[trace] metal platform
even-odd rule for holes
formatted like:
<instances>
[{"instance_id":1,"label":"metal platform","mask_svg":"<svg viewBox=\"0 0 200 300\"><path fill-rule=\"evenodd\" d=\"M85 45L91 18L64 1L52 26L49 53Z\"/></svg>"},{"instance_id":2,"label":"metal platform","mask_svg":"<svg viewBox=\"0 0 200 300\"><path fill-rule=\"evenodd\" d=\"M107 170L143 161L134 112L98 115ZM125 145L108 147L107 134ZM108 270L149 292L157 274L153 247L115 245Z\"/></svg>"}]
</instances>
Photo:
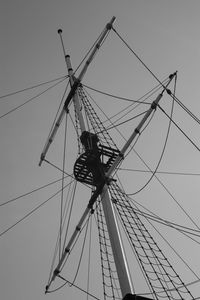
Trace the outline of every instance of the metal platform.
<instances>
[{"instance_id":1,"label":"metal platform","mask_svg":"<svg viewBox=\"0 0 200 300\"><path fill-rule=\"evenodd\" d=\"M79 157L76 161L74 167L74 175L77 181L85 183L94 186L96 186L100 184L106 173L112 165L116 158L120 155L120 151L116 149L102 145L98 145L98 149L92 150L87 150L82 154Z\"/></svg>"}]
</instances>

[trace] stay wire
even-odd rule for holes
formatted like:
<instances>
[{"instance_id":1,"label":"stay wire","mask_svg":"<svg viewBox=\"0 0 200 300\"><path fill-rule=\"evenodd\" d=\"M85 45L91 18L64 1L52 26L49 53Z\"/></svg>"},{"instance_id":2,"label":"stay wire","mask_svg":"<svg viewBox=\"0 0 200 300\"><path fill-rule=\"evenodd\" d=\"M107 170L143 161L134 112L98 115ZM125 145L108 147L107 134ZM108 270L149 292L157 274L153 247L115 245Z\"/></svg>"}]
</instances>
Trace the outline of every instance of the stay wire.
<instances>
[{"instance_id":1,"label":"stay wire","mask_svg":"<svg viewBox=\"0 0 200 300\"><path fill-rule=\"evenodd\" d=\"M36 211L43 206L49 201L61 192L62 189L59 190L59 191L54 194L46 200L39 205L37 206L28 213L23 217L20 219L15 223L2 232L0 233L0 237L7 233L9 231L17 225L23 221L31 215ZM64 188L65 188L71 183L67 184Z\"/></svg>"},{"instance_id":2,"label":"stay wire","mask_svg":"<svg viewBox=\"0 0 200 300\"><path fill-rule=\"evenodd\" d=\"M143 205L137 202L135 199L131 198L123 191L124 195L128 197L131 201L135 202L137 205L141 206L144 210L148 211L148 213L144 212L142 212L139 208L138 211L153 218L155 218L161 221L171 225L174 226L181 228L183 228L179 230L183 231L181 230L183 229L195 232L200 234L200 230L199 230L185 226L181 225L177 223L172 222L168 220L166 220L160 217L156 214L154 213ZM118 179L121 184L119 177L118 178ZM199 236L200 238L200 235L196 235ZM122 184L121 185L122 187Z\"/></svg>"},{"instance_id":3,"label":"stay wire","mask_svg":"<svg viewBox=\"0 0 200 300\"><path fill-rule=\"evenodd\" d=\"M174 101L173 99L171 110L170 116L170 120L168 126L167 132L164 144L161 154L156 167L148 181L145 184L145 185L140 188L140 189L133 193L129 193L126 195L131 196L132 196L137 194L147 187L147 186L153 178L157 171L160 165L164 155L166 148L169 136L171 125L171 121L173 113L174 107ZM177 74L175 77L174 92L175 95L176 86L176 82ZM144 130L146 127L143 129Z\"/></svg>"},{"instance_id":4,"label":"stay wire","mask_svg":"<svg viewBox=\"0 0 200 300\"><path fill-rule=\"evenodd\" d=\"M171 249L183 263L193 274L197 279L199 282L200 278L199 277L192 269L188 264L176 250L172 246L156 228L149 220L149 218L148 218L143 215L143 216L154 229L167 244ZM136 204L138 202L134 201L135 203L132 202L135 207L139 210ZM123 193L124 189L123 189L122 193L126 196L126 194L124 191ZM120 181L120 183L122 187L122 183ZM132 209L135 211L133 208ZM147 210L149 211L148 208ZM132 198L131 200L133 200Z\"/></svg>"},{"instance_id":5,"label":"stay wire","mask_svg":"<svg viewBox=\"0 0 200 300\"><path fill-rule=\"evenodd\" d=\"M194 221L191 217L186 211L180 204L175 197L169 190L166 186L159 178L156 174L154 176L159 183L167 193L173 200L177 205L183 212L193 224L196 228L200 230L200 228ZM144 160L134 148L133 150L134 152L137 156L148 169L152 174L153 172L146 162Z\"/></svg>"},{"instance_id":6,"label":"stay wire","mask_svg":"<svg viewBox=\"0 0 200 300\"><path fill-rule=\"evenodd\" d=\"M156 174L171 175L189 176L200 176L200 173L192 173L182 172L178 172L162 171L157 171ZM120 171L124 171L137 172L145 173L149 173L152 171L146 170L135 169L127 168L116 168Z\"/></svg>"},{"instance_id":7,"label":"stay wire","mask_svg":"<svg viewBox=\"0 0 200 300\"><path fill-rule=\"evenodd\" d=\"M118 119L119 120L126 115L135 109L142 103L148 103L145 101L161 88L160 85L158 85L152 89L144 95L124 109L113 116L112 117L108 117L98 104L96 102L92 96L85 90L85 92L95 104L98 108L103 114L106 118L106 120L104 123L107 121L109 121L113 126L114 129L114 125L117 121L117 120L113 121L110 120L127 109L132 106L136 103L139 103L136 105L124 115L122 116ZM169 82L169 76L162 81L163 84ZM107 95L119 98L116 96L106 93L106 95ZM98 90L91 88L97 92ZM84 86L90 88L90 87L83 85ZM141 99L144 99L142 102ZM99 92L104 94L103 92ZM120 97L119 97L120 99L122 98Z\"/></svg>"},{"instance_id":8,"label":"stay wire","mask_svg":"<svg viewBox=\"0 0 200 300\"><path fill-rule=\"evenodd\" d=\"M74 284L71 283L73 282L71 282L63 277L64 276L58 275L59 278L66 282L67 285L67 283L72 286L73 286L78 289L84 293L89 295L91 297L97 300L101 300L102 299L98 298L92 294L90 293L89 293L83 289L78 286ZM51 291L48 291L49 294Z\"/></svg>"},{"instance_id":9,"label":"stay wire","mask_svg":"<svg viewBox=\"0 0 200 300\"><path fill-rule=\"evenodd\" d=\"M200 119L191 112L178 98L172 94L170 95L172 98L173 96L176 102L184 111L188 113L190 117L194 119L199 125L200 123Z\"/></svg>"},{"instance_id":10,"label":"stay wire","mask_svg":"<svg viewBox=\"0 0 200 300\"><path fill-rule=\"evenodd\" d=\"M86 239L88 231L88 228L90 216L89 216L87 220L85 231L85 233L82 247L80 256L76 272L74 278L72 282L72 286L74 284L77 278L80 268L83 256L83 254L85 247Z\"/></svg>"},{"instance_id":11,"label":"stay wire","mask_svg":"<svg viewBox=\"0 0 200 300\"><path fill-rule=\"evenodd\" d=\"M104 131L106 131L117 128L118 127L135 119L145 114L147 111L144 111L144 112L137 114L137 115L130 118L122 122L115 124L115 122L112 123L115 125L105 128L105 129ZM103 131L99 131L101 132L97 132L97 134L100 133L102 133Z\"/></svg>"},{"instance_id":12,"label":"stay wire","mask_svg":"<svg viewBox=\"0 0 200 300\"><path fill-rule=\"evenodd\" d=\"M105 92L98 89L96 89L85 84L82 84L84 87L93 91L99 93L103 95L105 95L109 97L117 99L122 100L133 103L137 103L142 104L150 105L152 104L147 102L141 101L139 100L144 97L145 96L143 96L137 100L132 100L134 99L127 98L120 96L115 95L110 93Z\"/></svg>"},{"instance_id":13,"label":"stay wire","mask_svg":"<svg viewBox=\"0 0 200 300\"><path fill-rule=\"evenodd\" d=\"M60 232L58 232L56 243L54 252L52 261L50 270L49 275L48 284L50 283L51 277L53 273L53 269L55 264L56 256L58 252L59 244L59 238ZM69 193L72 183L77 182L73 179L72 178L69 185L68 193Z\"/></svg>"},{"instance_id":14,"label":"stay wire","mask_svg":"<svg viewBox=\"0 0 200 300\"><path fill-rule=\"evenodd\" d=\"M145 218L149 218L154 221L166 226L170 227L177 230L178 231L194 241L195 242L199 244L200 244L200 242L199 242L196 240L187 235L187 234L192 235L198 237L200 237L200 230L198 230L175 223L168 220L166 220L160 217L147 208L143 205L142 205L132 198L131 198L124 192L123 192L125 196L127 196L131 201L135 203L135 206L138 205L140 206L145 210L149 212L147 213L137 208L137 213L145 217ZM121 185L122 187L122 185L118 176L117 177ZM131 207L130 205L130 209L134 209Z\"/></svg>"},{"instance_id":15,"label":"stay wire","mask_svg":"<svg viewBox=\"0 0 200 300\"><path fill-rule=\"evenodd\" d=\"M121 36L112 26L113 31L117 34L117 35L128 48L137 58L142 64L151 74L162 86L166 89L165 87L155 74L151 71L148 67L140 58L136 53ZM184 110L196 121L200 124L200 120L182 103L174 94L169 93L169 94ZM184 133L176 123L172 120L172 122L187 138L196 148L199 152L200 150L200 148L196 146L196 144ZM162 110L159 104L158 107ZM165 114L164 110L163 111ZM169 117L167 114L166 115Z\"/></svg>"},{"instance_id":16,"label":"stay wire","mask_svg":"<svg viewBox=\"0 0 200 300\"><path fill-rule=\"evenodd\" d=\"M44 161L56 169L61 172L63 172L63 170L57 166L56 165L45 158L43 161ZM73 175L68 173L65 171L64 172L64 173L74 179L75 179ZM82 184L88 188L90 189L92 188L88 185L82 182L80 183Z\"/></svg>"},{"instance_id":17,"label":"stay wire","mask_svg":"<svg viewBox=\"0 0 200 300\"><path fill-rule=\"evenodd\" d=\"M62 180L62 178L55 180L49 183L34 189L29 192L26 193L14 198L9 200L5 202L0 204L0 208L1 207L5 205L9 204L17 200L32 194L35 192L36 192L44 188L49 187L49 186L54 184ZM65 179L70 176L68 175L64 177L66 178Z\"/></svg>"},{"instance_id":18,"label":"stay wire","mask_svg":"<svg viewBox=\"0 0 200 300\"><path fill-rule=\"evenodd\" d=\"M165 90L166 88L159 79L150 69L137 54L128 44L116 30L112 25L112 28L113 30L120 39L126 46L134 55L141 63L148 71L156 80L158 82L159 82L160 85L161 83L161 87L162 85Z\"/></svg>"},{"instance_id":19,"label":"stay wire","mask_svg":"<svg viewBox=\"0 0 200 300\"><path fill-rule=\"evenodd\" d=\"M188 140L199 152L200 150L200 148L194 143L196 142L193 142L191 138L184 132L176 122L172 119L170 117L160 105L158 104L159 109L165 114L176 127Z\"/></svg>"},{"instance_id":20,"label":"stay wire","mask_svg":"<svg viewBox=\"0 0 200 300\"><path fill-rule=\"evenodd\" d=\"M48 91L61 83L66 80L66 76L65 78L54 84L43 91L39 93L35 96L32 97L23 103L18 106L17 106L6 113L4 113L4 114L0 116L0 119L4 118L4 117L13 112L19 109L25 105L29 103L35 99L39 97Z\"/></svg>"},{"instance_id":21,"label":"stay wire","mask_svg":"<svg viewBox=\"0 0 200 300\"><path fill-rule=\"evenodd\" d=\"M68 78L68 75L64 75L66 76L62 76L58 78L50 80L50 81L43 82L32 86L30 87L25 88L17 91L13 92L0 96L0 99L6 98L20 93L36 88L41 86L44 85L60 80Z\"/></svg>"},{"instance_id":22,"label":"stay wire","mask_svg":"<svg viewBox=\"0 0 200 300\"><path fill-rule=\"evenodd\" d=\"M117 126L120 125L124 124L125 123L144 114L146 111L139 114L138 115L131 118L125 121L124 122L124 123L122 122L117 125L115 125L116 120L115 122L111 121L111 119L114 117L109 118L101 108L96 102L90 94L86 91L87 94L90 98L95 104L98 108L103 114L106 118L106 121L104 123L107 121L109 121L112 126L104 129L107 131L114 128L115 129L117 129ZM132 103L131 105L127 106L129 107L133 105ZM101 133L104 131L101 131L97 133ZM131 111L136 108L135 106ZM129 112L124 115L126 115L130 112L129 110ZM126 107L124 110L127 109ZM121 110L120 113L122 112Z\"/></svg>"},{"instance_id":23,"label":"stay wire","mask_svg":"<svg viewBox=\"0 0 200 300\"><path fill-rule=\"evenodd\" d=\"M125 116L127 115L134 110L139 107L141 103L147 103L146 100L148 99L157 92L160 88L159 86L156 90L155 88L153 92L153 88L150 92L152 93L147 94L149 93L147 93L139 99L143 99L144 98L143 102L140 102L131 109L125 114L119 118L115 121L112 122L115 123L121 119ZM112 119L119 114L126 110L134 104L131 104L131 105L127 107L113 116L109 118L111 119L110 120ZM163 82L164 84L164 81Z\"/></svg>"},{"instance_id":24,"label":"stay wire","mask_svg":"<svg viewBox=\"0 0 200 300\"><path fill-rule=\"evenodd\" d=\"M148 218L147 220L149 223L160 236L172 250L182 262L191 272L196 278L198 280L200 280L200 278L192 269L189 265L183 258L175 249L176 248L172 247L171 243L163 236L149 220Z\"/></svg>"},{"instance_id":25,"label":"stay wire","mask_svg":"<svg viewBox=\"0 0 200 300\"><path fill-rule=\"evenodd\" d=\"M200 245L200 242L191 237L190 235L192 235L196 237L200 238L200 234L192 233L195 232L200 232L194 229L189 228L185 228L191 231L188 231L184 229L178 228L180 227L184 228L185 227L178 224L163 219L158 216L154 216L154 214L148 214L139 210L136 212L140 215L141 215L146 218L156 222L163 225L167 226L178 231L182 234L183 234L187 237L191 239L195 242ZM131 210L131 207L130 208ZM191 232L192 231L194 232Z\"/></svg>"},{"instance_id":26,"label":"stay wire","mask_svg":"<svg viewBox=\"0 0 200 300\"><path fill-rule=\"evenodd\" d=\"M150 102L146 102L147 99L155 93L167 83L169 79L169 76L161 81L162 85L160 83L154 87L149 91L144 94L144 95L140 97L136 100L119 96L103 91L100 90L87 85L82 83L82 86L91 90L97 93L108 96L108 97L115 98L121 100L127 101L132 103L131 105L135 104L133 103L144 104L151 105L151 103ZM141 100L144 99L143 101Z\"/></svg>"},{"instance_id":27,"label":"stay wire","mask_svg":"<svg viewBox=\"0 0 200 300\"><path fill-rule=\"evenodd\" d=\"M137 54L128 44L116 30L112 25L112 28L113 30L120 39L127 47L136 57L149 72L162 86L162 82L159 79L150 69L142 60ZM187 112L196 122L200 124L200 120L194 114L174 95L170 93L169 94L186 112ZM164 85L163 86L164 88Z\"/></svg>"}]
</instances>

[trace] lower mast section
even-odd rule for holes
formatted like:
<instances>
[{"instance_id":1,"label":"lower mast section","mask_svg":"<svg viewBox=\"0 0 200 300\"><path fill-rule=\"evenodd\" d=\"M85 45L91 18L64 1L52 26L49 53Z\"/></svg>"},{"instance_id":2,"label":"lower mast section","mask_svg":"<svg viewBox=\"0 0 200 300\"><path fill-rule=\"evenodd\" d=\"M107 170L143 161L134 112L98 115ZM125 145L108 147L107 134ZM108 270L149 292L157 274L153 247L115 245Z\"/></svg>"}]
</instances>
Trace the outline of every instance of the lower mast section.
<instances>
[{"instance_id":1,"label":"lower mast section","mask_svg":"<svg viewBox=\"0 0 200 300\"><path fill-rule=\"evenodd\" d=\"M102 204L105 218L109 235L113 253L114 258L118 276L122 295L124 297L128 294L132 294L132 289L131 280L127 263L123 247L114 212L112 203L110 197L107 185L105 185L102 191L101 196Z\"/></svg>"}]
</instances>

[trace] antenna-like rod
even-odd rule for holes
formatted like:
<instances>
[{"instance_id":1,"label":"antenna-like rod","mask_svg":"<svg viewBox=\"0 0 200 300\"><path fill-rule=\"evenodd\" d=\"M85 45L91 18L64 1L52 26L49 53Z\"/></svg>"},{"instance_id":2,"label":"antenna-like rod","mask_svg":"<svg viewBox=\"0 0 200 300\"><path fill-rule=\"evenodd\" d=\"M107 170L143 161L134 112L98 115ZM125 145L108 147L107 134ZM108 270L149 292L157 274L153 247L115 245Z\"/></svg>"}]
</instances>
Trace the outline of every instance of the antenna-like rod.
<instances>
[{"instance_id":1,"label":"antenna-like rod","mask_svg":"<svg viewBox=\"0 0 200 300\"><path fill-rule=\"evenodd\" d=\"M70 56L71 55L67 55L65 49L62 36L62 30L60 29L59 28L58 32L60 36L62 46L64 55L65 57L66 66L67 66L70 83L71 88L74 84L75 80L74 74L71 63ZM79 96L76 90L75 93L73 97L74 105L76 113L77 114L80 126L81 132L83 132L86 130L84 120L82 113L82 111Z\"/></svg>"},{"instance_id":2,"label":"antenna-like rod","mask_svg":"<svg viewBox=\"0 0 200 300\"><path fill-rule=\"evenodd\" d=\"M47 152L50 146L53 141L59 127L63 119L64 115L68 109L69 103L70 105L71 100L74 96L76 91L86 72L95 55L99 49L102 44L107 33L111 30L113 22L115 21L115 17L114 16L108 24L107 24L102 33L88 59L83 67L82 71L81 71L79 76L74 81L71 87L71 89L67 97L63 108L58 118L45 146L41 155L40 159L39 166L41 166L42 162L45 158ZM61 36L62 31L58 30L60 35ZM64 46L63 44L63 48L64 50Z\"/></svg>"}]
</instances>

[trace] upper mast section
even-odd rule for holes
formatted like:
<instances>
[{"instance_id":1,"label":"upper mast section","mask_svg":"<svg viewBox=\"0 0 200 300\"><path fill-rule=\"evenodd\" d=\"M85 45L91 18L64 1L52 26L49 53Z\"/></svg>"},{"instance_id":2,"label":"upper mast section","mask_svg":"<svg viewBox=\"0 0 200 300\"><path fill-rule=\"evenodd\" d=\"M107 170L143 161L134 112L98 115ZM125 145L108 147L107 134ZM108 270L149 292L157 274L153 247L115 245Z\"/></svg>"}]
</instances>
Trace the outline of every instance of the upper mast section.
<instances>
[{"instance_id":1,"label":"upper mast section","mask_svg":"<svg viewBox=\"0 0 200 300\"><path fill-rule=\"evenodd\" d=\"M65 58L65 60L68 71L69 79L71 88L73 86L76 78L75 78L72 66L71 64L70 55L66 55L66 54L62 37L62 30L60 29L59 28L58 33L59 33L62 45ZM81 106L78 94L77 95L77 91L76 90L73 99L76 113L78 117L80 125L81 132L83 132L86 130L85 127L84 121L81 110Z\"/></svg>"},{"instance_id":2,"label":"upper mast section","mask_svg":"<svg viewBox=\"0 0 200 300\"><path fill-rule=\"evenodd\" d=\"M82 70L77 78L74 77L73 74L69 74L70 79L71 89L65 101L64 107L63 108L54 126L41 155L40 159L39 166L41 166L42 162L45 158L47 152L50 146L53 141L59 127L62 121L65 114L68 110L69 105L71 101L74 97L76 93L76 91L82 80L89 66L98 50L102 44L103 41L106 35L112 28L112 26L116 18L113 16L110 22L106 25L92 51ZM82 122L82 130L84 130L84 122ZM65 55L66 62L67 64L67 55ZM59 35L63 32L59 30ZM81 124L81 120L80 118L80 122ZM63 41L62 44L63 46ZM69 72L69 68L68 71Z\"/></svg>"}]
</instances>

